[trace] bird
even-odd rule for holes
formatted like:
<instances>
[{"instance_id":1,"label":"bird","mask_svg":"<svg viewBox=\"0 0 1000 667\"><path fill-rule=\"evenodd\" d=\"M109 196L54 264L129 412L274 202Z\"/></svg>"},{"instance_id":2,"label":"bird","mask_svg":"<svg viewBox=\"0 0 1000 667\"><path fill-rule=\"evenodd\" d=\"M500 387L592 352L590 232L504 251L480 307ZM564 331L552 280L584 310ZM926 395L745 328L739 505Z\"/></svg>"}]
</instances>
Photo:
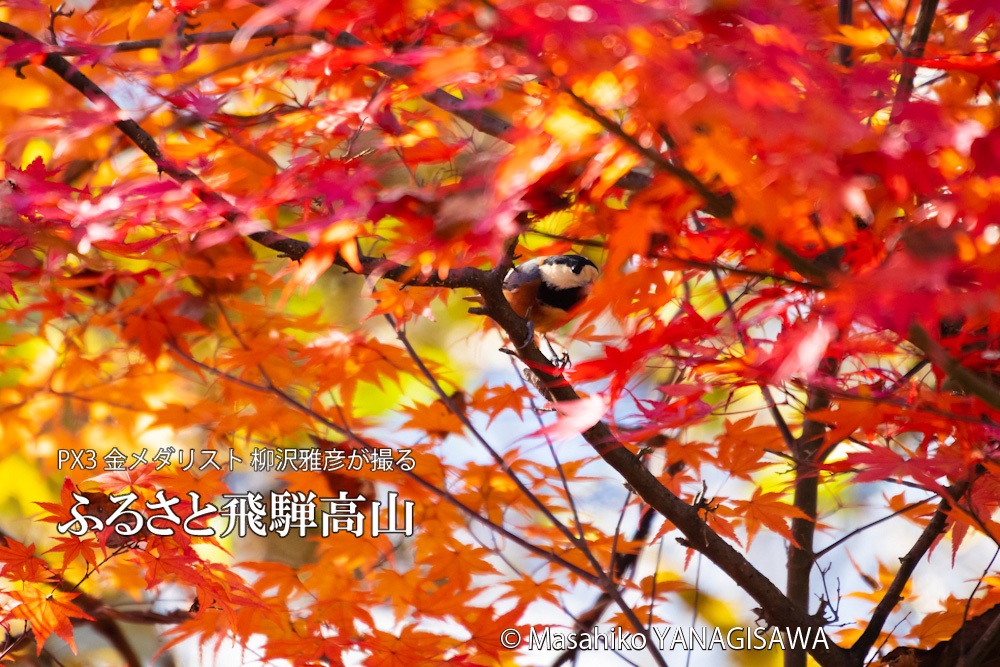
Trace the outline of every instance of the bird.
<instances>
[{"instance_id":1,"label":"bird","mask_svg":"<svg viewBox=\"0 0 1000 667\"><path fill-rule=\"evenodd\" d=\"M544 333L557 329L572 319L571 310L585 299L600 274L598 267L589 259L583 256L566 254L532 259L513 268L505 278L502 287L504 295L515 312L527 320L533 332Z\"/></svg>"}]
</instances>

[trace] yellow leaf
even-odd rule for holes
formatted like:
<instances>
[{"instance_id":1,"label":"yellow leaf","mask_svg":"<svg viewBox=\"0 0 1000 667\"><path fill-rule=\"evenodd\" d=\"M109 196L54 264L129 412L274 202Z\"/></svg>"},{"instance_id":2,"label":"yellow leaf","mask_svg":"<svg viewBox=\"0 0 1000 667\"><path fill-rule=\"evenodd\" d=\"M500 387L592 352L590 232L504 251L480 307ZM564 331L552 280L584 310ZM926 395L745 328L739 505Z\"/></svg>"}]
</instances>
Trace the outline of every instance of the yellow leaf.
<instances>
[{"instance_id":1,"label":"yellow leaf","mask_svg":"<svg viewBox=\"0 0 1000 667\"><path fill-rule=\"evenodd\" d=\"M840 35L828 37L828 40L837 43L849 45L861 49L873 49L885 43L888 37L888 33L883 28L874 26L866 28L857 28L850 26L839 26Z\"/></svg>"},{"instance_id":2,"label":"yellow leaf","mask_svg":"<svg viewBox=\"0 0 1000 667\"><path fill-rule=\"evenodd\" d=\"M544 120L543 126L546 132L565 144L570 145L579 144L591 136L600 133L602 129L599 123L570 108L564 107L558 109Z\"/></svg>"}]
</instances>

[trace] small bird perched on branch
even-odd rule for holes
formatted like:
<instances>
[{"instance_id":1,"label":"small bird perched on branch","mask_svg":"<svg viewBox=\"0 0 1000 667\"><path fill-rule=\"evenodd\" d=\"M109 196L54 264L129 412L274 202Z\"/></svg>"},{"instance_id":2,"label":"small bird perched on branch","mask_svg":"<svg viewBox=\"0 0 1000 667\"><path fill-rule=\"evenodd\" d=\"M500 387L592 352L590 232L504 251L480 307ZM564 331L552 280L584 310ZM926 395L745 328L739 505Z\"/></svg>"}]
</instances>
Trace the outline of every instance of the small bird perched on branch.
<instances>
[{"instance_id":1,"label":"small bird perched on branch","mask_svg":"<svg viewBox=\"0 0 1000 667\"><path fill-rule=\"evenodd\" d=\"M518 314L530 322L535 332L544 333L558 328L570 320L570 310L585 299L599 275L599 270L591 260L579 255L559 255L533 259L513 268L503 282L503 292L511 306Z\"/></svg>"}]
</instances>

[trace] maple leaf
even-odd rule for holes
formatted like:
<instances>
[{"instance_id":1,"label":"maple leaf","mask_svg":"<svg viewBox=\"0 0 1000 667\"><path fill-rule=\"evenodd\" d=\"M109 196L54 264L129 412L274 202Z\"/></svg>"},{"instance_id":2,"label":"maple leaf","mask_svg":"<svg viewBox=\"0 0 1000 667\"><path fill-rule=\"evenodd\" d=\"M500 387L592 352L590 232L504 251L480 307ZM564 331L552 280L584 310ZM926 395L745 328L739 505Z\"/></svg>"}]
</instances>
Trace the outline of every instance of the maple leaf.
<instances>
[{"instance_id":1,"label":"maple leaf","mask_svg":"<svg viewBox=\"0 0 1000 667\"><path fill-rule=\"evenodd\" d=\"M410 607L419 614L431 617L451 614L457 609L475 609L471 601L481 593L481 589L465 586L461 584L449 583L443 586L435 586L421 585L407 602Z\"/></svg>"},{"instance_id":2,"label":"maple leaf","mask_svg":"<svg viewBox=\"0 0 1000 667\"><path fill-rule=\"evenodd\" d=\"M177 296L149 306L125 317L124 336L137 342L138 346L151 361L156 361L165 343L169 341L174 342L181 334L202 330L202 326L194 320L172 313L185 301L185 297Z\"/></svg>"},{"instance_id":3,"label":"maple leaf","mask_svg":"<svg viewBox=\"0 0 1000 667\"><path fill-rule=\"evenodd\" d=\"M543 581L536 581L531 578L519 578L505 584L510 590L499 599L510 598L514 600L545 600L558 605L559 595L565 592L565 588L555 580L550 578Z\"/></svg>"},{"instance_id":4,"label":"maple leaf","mask_svg":"<svg viewBox=\"0 0 1000 667\"><path fill-rule=\"evenodd\" d=\"M273 562L244 562L240 566L260 573L261 577L256 582L256 589L262 593L277 587L276 597L283 599L289 599L306 590L295 569L287 565Z\"/></svg>"},{"instance_id":5,"label":"maple leaf","mask_svg":"<svg viewBox=\"0 0 1000 667\"><path fill-rule=\"evenodd\" d=\"M511 410L515 412L518 418L522 418L525 407L525 401L530 395L526 387L513 387L509 385L494 386L490 387L484 385L474 392L471 403L489 415L488 426L505 410Z\"/></svg>"},{"instance_id":6,"label":"maple leaf","mask_svg":"<svg viewBox=\"0 0 1000 667\"><path fill-rule=\"evenodd\" d=\"M953 0L916 16L899 1L857 10L852 25L838 25L830 3L652 3L635 0L554 0L522 3L372 2L159 3L100 0L75 17L30 0L14 0L0 27L0 60L9 65L0 100L0 291L5 310L0 355L0 456L14 513L45 478L67 478L58 502L42 503L36 547L9 540L0 549L0 574L10 590L50 590L58 577L86 565L90 595L119 590L139 597L170 584L195 596L198 606L162 643L192 639L210 651L231 640L263 662L432 666L518 663L524 655L498 645L500 630L530 613L561 614L547 625L569 627L562 592L593 584L594 565L657 543L719 565L775 625L801 626L816 585L775 597L762 573L807 582L818 544L791 544L787 572L760 571L729 544L748 547L763 530L787 539L789 520L806 521L760 472L782 468L786 446L818 450L816 464L789 467L789 484L806 491L839 471L837 497L867 501L827 507L859 561L856 594L877 604L900 573L878 564L869 524L913 523L935 544L949 529L955 563L970 550L972 532L997 533L999 416L987 403L1000 368L999 130L986 88L996 88L1000 59L990 49L997 0ZM366 497L353 508L373 526L374 498L388 487L413 506L413 535L335 535L280 541L144 534L144 544L97 568L99 546L126 544L49 534L68 520L76 491L103 517L115 509L108 492L177 495L179 517L193 512L188 492L216 502L244 477L250 480ZM471 288L497 307L502 269L527 257L584 253L602 266L602 279L577 311L577 331L548 338L570 361L558 367L530 346L506 350L548 383L507 383L508 359L495 352L493 336L512 333L501 307L469 319L450 293ZM943 599L940 613L880 627L877 615L842 633L864 654L907 634L947 640L1000 600L1000 581L987 572L971 601ZM651 623L689 602L696 569L628 583L634 614ZM65 452L114 447L130 457L156 453L163 470L104 471L65 465ZM637 500L614 519L603 487L640 492L665 519L652 537L633 530ZM499 456L484 457L450 409L425 391L460 369L467 390L451 398ZM419 367L377 315L412 324L448 360ZM13 608L37 613L42 631L65 631L67 614L42 599ZM923 56L900 55L886 26L919 32ZM235 470L197 470L201 449L228 450ZM947 522L933 521L937 500L914 507L913 485L950 499ZM979 397L964 396L946 376L965 367L983 381ZM715 478L738 478L739 500L703 497ZM742 594L711 603L732 622L747 616ZM940 341L941 355L913 347L914 322ZM920 567L906 583L905 598L944 572ZM327 469L335 453L362 463L361 469ZM543 429L520 423L536 401ZM969 481L962 497L945 496L944 485ZM147 93L119 109L122 88ZM620 608L606 618L630 623Z\"/></svg>"},{"instance_id":7,"label":"maple leaf","mask_svg":"<svg viewBox=\"0 0 1000 667\"><path fill-rule=\"evenodd\" d=\"M9 227L0 228L0 260L4 260L11 255L14 251L27 245L29 242L23 233L16 229Z\"/></svg>"},{"instance_id":8,"label":"maple leaf","mask_svg":"<svg viewBox=\"0 0 1000 667\"><path fill-rule=\"evenodd\" d=\"M412 665L423 665L428 657L444 653L449 643L446 638L438 634L418 630L414 623L405 626L396 633L391 634L377 630L373 631L372 639L369 644L372 648L372 654L362 663L369 667L408 667Z\"/></svg>"},{"instance_id":9,"label":"maple leaf","mask_svg":"<svg viewBox=\"0 0 1000 667\"><path fill-rule=\"evenodd\" d=\"M768 449L780 449L783 443L780 431L775 426L753 426L754 418L750 417L733 422L726 420L724 433L719 438L717 461L721 469L725 470L738 477L742 477L749 480L751 473L770 465L764 458Z\"/></svg>"},{"instance_id":10,"label":"maple leaf","mask_svg":"<svg viewBox=\"0 0 1000 667\"><path fill-rule=\"evenodd\" d=\"M29 586L19 591L11 591L7 594L18 604L7 614L7 618L17 618L28 622L36 639L37 652L39 656L46 640L53 633L68 643L76 655L76 648L71 619L76 618L95 620L69 601L80 594L61 591L53 591L48 594L37 588Z\"/></svg>"},{"instance_id":11,"label":"maple leaf","mask_svg":"<svg viewBox=\"0 0 1000 667\"><path fill-rule=\"evenodd\" d=\"M968 25L966 29L970 34L976 34L982 30L990 20L995 20L1000 17L1000 3L995 0L952 0L948 8L951 13L956 14L969 13Z\"/></svg>"},{"instance_id":12,"label":"maple leaf","mask_svg":"<svg viewBox=\"0 0 1000 667\"><path fill-rule=\"evenodd\" d=\"M57 537L58 545L49 549L47 553L63 552L63 570L67 569L71 563L75 562L77 558L81 558L90 566L96 568L98 564L97 552L95 548L98 546L98 541L90 538L82 539L79 536Z\"/></svg>"},{"instance_id":13,"label":"maple leaf","mask_svg":"<svg viewBox=\"0 0 1000 667\"><path fill-rule=\"evenodd\" d=\"M579 435L593 426L605 415L611 404L611 398L602 394L594 394L587 398L571 402L561 402L555 406L561 416L552 424L543 427L535 434L553 438L560 442Z\"/></svg>"},{"instance_id":14,"label":"maple leaf","mask_svg":"<svg viewBox=\"0 0 1000 667\"><path fill-rule=\"evenodd\" d=\"M0 562L3 566L0 570L0 577L10 578L25 582L44 583L54 579L55 575L43 560L35 555L36 548L34 544L26 545L6 536L4 545L0 547Z\"/></svg>"},{"instance_id":15,"label":"maple leaf","mask_svg":"<svg viewBox=\"0 0 1000 667\"><path fill-rule=\"evenodd\" d=\"M77 487L68 476L64 481L60 489L60 503L37 502L36 504L46 510L50 516L42 517L42 522L55 523L64 523L72 518L70 508L77 502L72 496Z\"/></svg>"},{"instance_id":16,"label":"maple leaf","mask_svg":"<svg viewBox=\"0 0 1000 667\"><path fill-rule=\"evenodd\" d=\"M511 628L522 630L527 634L526 628L516 625L523 613L523 608L515 606L515 609L501 615L497 616L493 610L488 608L484 609L472 610L459 619L462 624L472 635L468 642L474 646L482 653L495 659L502 653L510 650L501 639L505 630Z\"/></svg>"},{"instance_id":17,"label":"maple leaf","mask_svg":"<svg viewBox=\"0 0 1000 667\"><path fill-rule=\"evenodd\" d=\"M28 270L30 268L17 262L5 261L0 261L0 293L8 294L18 302L18 298L13 287L13 283L10 274ZM0 257L4 254L0 249Z\"/></svg>"},{"instance_id":18,"label":"maple leaf","mask_svg":"<svg viewBox=\"0 0 1000 667\"><path fill-rule=\"evenodd\" d=\"M705 387L685 384L664 386L657 388L669 398L663 401L649 400L637 400L636 404L645 426L630 432L629 439L640 440L655 436L667 429L680 428L686 425L698 422L713 411L713 406L701 399L705 392Z\"/></svg>"},{"instance_id":19,"label":"maple leaf","mask_svg":"<svg viewBox=\"0 0 1000 667\"><path fill-rule=\"evenodd\" d=\"M819 363L835 333L831 324L820 322L813 322L785 332L772 351L773 359L780 360L771 378L771 382L780 383L794 375L815 373Z\"/></svg>"},{"instance_id":20,"label":"maple leaf","mask_svg":"<svg viewBox=\"0 0 1000 667\"><path fill-rule=\"evenodd\" d=\"M399 326L419 315L431 321L435 321L430 307L434 300L445 298L445 293L440 290L431 288L415 288L399 289L393 288L371 293L370 298L377 300L377 304L365 318L365 321L378 315L391 314Z\"/></svg>"},{"instance_id":21,"label":"maple leaf","mask_svg":"<svg viewBox=\"0 0 1000 667\"><path fill-rule=\"evenodd\" d=\"M938 480L955 474L961 465L944 457L932 457L913 455L907 458L887 447L873 447L869 452L850 452L843 461L829 464L831 470L840 471L856 469L855 479L868 480L879 480L899 476L910 476L927 489L947 496L945 489L939 484Z\"/></svg>"},{"instance_id":22,"label":"maple leaf","mask_svg":"<svg viewBox=\"0 0 1000 667\"><path fill-rule=\"evenodd\" d=\"M654 351L660 351L666 342L663 330L648 330L630 336L624 348L604 346L604 359L589 359L574 365L568 372L568 378L574 382L587 382L610 375L614 376L609 390L612 396L618 396L634 373L644 366L650 354Z\"/></svg>"},{"instance_id":23,"label":"maple leaf","mask_svg":"<svg viewBox=\"0 0 1000 667\"><path fill-rule=\"evenodd\" d=\"M167 473L158 471L156 463L148 463L122 470L112 470L93 477L89 481L99 484L101 489L110 493L115 493L131 487L137 487L151 489L157 488L163 480L167 479Z\"/></svg>"},{"instance_id":24,"label":"maple leaf","mask_svg":"<svg viewBox=\"0 0 1000 667\"><path fill-rule=\"evenodd\" d=\"M428 564L428 578L432 581L448 581L448 586L463 587L468 586L474 575L493 574L497 571L486 559L488 550L480 548L474 548L458 543L451 545L440 544L430 540L422 540L418 552L418 559Z\"/></svg>"},{"instance_id":25,"label":"maple leaf","mask_svg":"<svg viewBox=\"0 0 1000 667\"><path fill-rule=\"evenodd\" d=\"M462 434L464 430L464 424L442 401L436 401L428 405L416 405L403 411L409 414L409 419L403 424L403 428L411 428L424 431L438 438L442 438L450 434Z\"/></svg>"},{"instance_id":26,"label":"maple leaf","mask_svg":"<svg viewBox=\"0 0 1000 667\"><path fill-rule=\"evenodd\" d=\"M948 71L960 71L974 75L980 80L976 88L977 92L982 86L991 84L1000 79L1000 59L997 54L992 52L925 58L906 58L906 62L923 67Z\"/></svg>"},{"instance_id":27,"label":"maple leaf","mask_svg":"<svg viewBox=\"0 0 1000 667\"><path fill-rule=\"evenodd\" d=\"M763 526L783 536L794 543L787 520L796 518L809 519L808 515L798 508L783 501L783 494L779 492L765 492L758 486L749 501L732 501L732 510L735 515L742 516L747 532L747 548L749 548L759 529Z\"/></svg>"}]
</instances>

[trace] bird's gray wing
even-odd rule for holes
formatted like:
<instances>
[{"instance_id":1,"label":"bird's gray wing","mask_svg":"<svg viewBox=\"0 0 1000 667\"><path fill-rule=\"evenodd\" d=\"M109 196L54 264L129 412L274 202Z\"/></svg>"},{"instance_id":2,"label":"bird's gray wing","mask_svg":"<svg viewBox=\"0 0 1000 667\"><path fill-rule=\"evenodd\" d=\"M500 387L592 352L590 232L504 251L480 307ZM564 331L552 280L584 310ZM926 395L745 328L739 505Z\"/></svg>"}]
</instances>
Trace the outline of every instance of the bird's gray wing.
<instances>
[{"instance_id":1,"label":"bird's gray wing","mask_svg":"<svg viewBox=\"0 0 1000 667\"><path fill-rule=\"evenodd\" d=\"M511 291L524 284L539 281L542 277L538 259L533 259L516 267L509 272L504 281L502 289Z\"/></svg>"}]
</instances>

